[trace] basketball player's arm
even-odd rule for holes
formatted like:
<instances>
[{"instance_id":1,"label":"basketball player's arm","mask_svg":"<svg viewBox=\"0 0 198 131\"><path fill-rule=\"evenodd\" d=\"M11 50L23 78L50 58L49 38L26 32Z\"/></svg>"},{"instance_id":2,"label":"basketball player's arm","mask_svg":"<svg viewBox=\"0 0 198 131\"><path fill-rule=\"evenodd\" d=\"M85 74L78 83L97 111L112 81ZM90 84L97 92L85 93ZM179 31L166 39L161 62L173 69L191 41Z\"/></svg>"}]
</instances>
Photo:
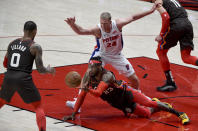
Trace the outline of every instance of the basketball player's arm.
<instances>
[{"instance_id":1,"label":"basketball player's arm","mask_svg":"<svg viewBox=\"0 0 198 131\"><path fill-rule=\"evenodd\" d=\"M75 32L80 35L93 35L97 37L98 37L98 33L100 32L99 28L96 26L97 27L87 29L83 28L75 23L75 17L72 18L71 16L70 18L68 18L65 20L64 20L69 26L70 24L70 26L74 32Z\"/></svg>"},{"instance_id":2,"label":"basketball player's arm","mask_svg":"<svg viewBox=\"0 0 198 131\"><path fill-rule=\"evenodd\" d=\"M86 96L87 92L83 90L82 89L79 95L78 94L77 100L74 107L74 111L73 111L72 115L68 116L64 116L63 119L64 121L69 120L75 120L75 116L78 112L78 111L82 105ZM89 68L88 70L85 74L83 78L82 85L81 83L82 88L87 88L83 86L88 86L87 83L89 79L88 74Z\"/></svg>"},{"instance_id":3,"label":"basketball player's arm","mask_svg":"<svg viewBox=\"0 0 198 131\"><path fill-rule=\"evenodd\" d=\"M42 50L41 46L37 44L33 44L30 48L30 51L33 56L35 56L35 61L36 67L39 73L45 74L48 73L54 74L55 73L55 69L49 65L46 67L44 67L42 57Z\"/></svg>"},{"instance_id":4,"label":"basketball player's arm","mask_svg":"<svg viewBox=\"0 0 198 131\"><path fill-rule=\"evenodd\" d=\"M159 42L163 39L162 38L167 31L170 25L170 17L166 10L163 8L162 4L163 4L161 0L159 0L155 2L158 2L157 5L158 3L157 10L160 14L162 19L162 25L160 33L155 39L155 40Z\"/></svg>"},{"instance_id":5,"label":"basketball player's arm","mask_svg":"<svg viewBox=\"0 0 198 131\"><path fill-rule=\"evenodd\" d=\"M4 68L7 68L8 58L8 52L6 52L3 63Z\"/></svg>"},{"instance_id":6,"label":"basketball player's arm","mask_svg":"<svg viewBox=\"0 0 198 131\"><path fill-rule=\"evenodd\" d=\"M8 64L7 66L8 62L8 49L10 46L12 42L8 45L7 49L6 54L5 53L3 64L4 68L7 68Z\"/></svg>"},{"instance_id":7,"label":"basketball player's arm","mask_svg":"<svg viewBox=\"0 0 198 131\"><path fill-rule=\"evenodd\" d=\"M156 8L156 4L154 4L152 8L150 10L140 13L136 14L126 18L121 19L117 19L116 22L117 26L119 29L120 31L122 28L122 27L134 21L146 16L154 12Z\"/></svg>"},{"instance_id":8,"label":"basketball player's arm","mask_svg":"<svg viewBox=\"0 0 198 131\"><path fill-rule=\"evenodd\" d=\"M100 97L102 95L103 91L104 91L108 88L109 84L113 82L114 78L111 72L107 72L109 73L103 75L102 79L99 84L96 90L91 88L88 88L88 92L89 92L93 95L97 97Z\"/></svg>"}]
</instances>

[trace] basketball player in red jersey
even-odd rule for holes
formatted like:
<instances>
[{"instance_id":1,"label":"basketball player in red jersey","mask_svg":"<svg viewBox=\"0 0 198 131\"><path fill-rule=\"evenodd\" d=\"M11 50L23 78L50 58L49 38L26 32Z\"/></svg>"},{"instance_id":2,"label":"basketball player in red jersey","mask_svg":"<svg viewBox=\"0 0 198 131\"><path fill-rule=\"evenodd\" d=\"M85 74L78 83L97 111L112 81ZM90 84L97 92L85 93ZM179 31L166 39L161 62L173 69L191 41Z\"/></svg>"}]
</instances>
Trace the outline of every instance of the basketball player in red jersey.
<instances>
[{"instance_id":1,"label":"basketball player in red jersey","mask_svg":"<svg viewBox=\"0 0 198 131\"><path fill-rule=\"evenodd\" d=\"M81 92L78 97L77 101L75 105L74 110L71 116L68 116L64 117L64 120L70 120L70 119L74 120L77 112L81 105L82 105L86 95L88 93L100 98L108 103L112 106L118 109L123 111L126 116L132 113L136 114L136 115L148 118L153 113L157 110L161 110L172 113L180 118L182 122L182 124L186 124L190 121L185 112L179 112L174 109L173 109L171 105L167 103L166 104L161 102L156 98L152 100L147 97L143 94L127 85L124 81L120 80L116 80L115 75L111 72L103 68L102 65L101 57L92 57L90 60L89 65L89 69L90 69L89 73L86 73L83 79L82 91ZM152 108L147 108L150 107Z\"/></svg>"},{"instance_id":2,"label":"basketball player in red jersey","mask_svg":"<svg viewBox=\"0 0 198 131\"><path fill-rule=\"evenodd\" d=\"M112 65L119 73L125 76L129 79L131 86L139 90L139 80L130 62L126 59L122 53L123 45L122 28L126 25L141 18L150 14L154 12L156 8L156 7L155 3L152 8L149 10L138 14L132 15L126 18L119 19L113 20L111 18L111 14L108 12L103 12L100 16L100 23L95 27L87 29L83 28L80 26L76 24L76 22L75 17L71 18L68 18L65 20L67 23L77 34L82 35L93 35L96 39L97 46L92 54L91 58L96 56L100 56L102 61L103 61L103 65L108 64ZM67 101L67 106L72 107L74 106L75 102Z\"/></svg>"},{"instance_id":3,"label":"basketball player in red jersey","mask_svg":"<svg viewBox=\"0 0 198 131\"><path fill-rule=\"evenodd\" d=\"M166 83L162 86L157 88L158 91L173 91L177 89L176 83L175 82L172 76L170 68L170 64L167 55L169 49L177 45L178 40L180 44L181 53L181 57L184 63L191 64L197 66L198 66L198 57L194 56L191 56L191 51L192 51L194 47L193 40L193 28L191 23L188 18L187 12L186 11L180 4L177 0L153 0L151 1L158 5L157 10L161 15L162 21L162 26L161 30L160 35L157 36L155 40L158 42L157 54L159 58L161 65L166 77Z\"/></svg>"},{"instance_id":4,"label":"basketball player in red jersey","mask_svg":"<svg viewBox=\"0 0 198 131\"><path fill-rule=\"evenodd\" d=\"M10 102L12 97L16 91L19 94L25 103L30 104L34 107L36 114L36 119L39 130L40 131L46 131L46 120L44 111L42 107L40 94L33 82L31 72L32 74L32 68L34 60L35 60L36 65L38 72L44 74L48 73L53 74L55 73L55 69L49 66L47 68L43 66L42 53L42 47L34 42L34 36L35 38L37 32L37 28L36 24L32 21L27 21L24 25L24 36L11 42L8 47L7 52L4 59L4 63L3 64L6 69L7 67L7 72L5 72L4 81L3 79L2 87L0 91L0 108L5 104Z\"/></svg>"}]
</instances>

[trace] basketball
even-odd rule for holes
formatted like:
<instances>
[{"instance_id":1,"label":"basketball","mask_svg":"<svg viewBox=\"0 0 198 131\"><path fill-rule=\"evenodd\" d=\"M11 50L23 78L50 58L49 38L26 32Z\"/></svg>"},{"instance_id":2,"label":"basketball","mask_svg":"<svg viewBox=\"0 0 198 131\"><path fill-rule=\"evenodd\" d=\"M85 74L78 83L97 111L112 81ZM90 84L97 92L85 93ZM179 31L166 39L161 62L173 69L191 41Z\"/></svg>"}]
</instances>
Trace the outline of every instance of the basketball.
<instances>
[{"instance_id":1,"label":"basketball","mask_svg":"<svg viewBox=\"0 0 198 131\"><path fill-rule=\"evenodd\" d=\"M80 86L81 82L81 77L79 73L75 71L72 71L68 73L67 74L65 78L65 82L68 87L73 88Z\"/></svg>"}]
</instances>

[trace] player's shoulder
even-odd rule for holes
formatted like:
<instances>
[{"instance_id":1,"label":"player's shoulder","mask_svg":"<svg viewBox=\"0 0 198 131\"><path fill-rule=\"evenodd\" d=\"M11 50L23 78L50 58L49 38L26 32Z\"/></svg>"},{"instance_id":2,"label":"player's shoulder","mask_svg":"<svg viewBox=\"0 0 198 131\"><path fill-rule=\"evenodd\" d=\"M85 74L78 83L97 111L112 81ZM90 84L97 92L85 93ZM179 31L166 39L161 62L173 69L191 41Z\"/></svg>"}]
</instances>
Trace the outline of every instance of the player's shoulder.
<instances>
[{"instance_id":1,"label":"player's shoulder","mask_svg":"<svg viewBox=\"0 0 198 131\"><path fill-rule=\"evenodd\" d=\"M31 44L31 48L37 49L41 49L41 47L38 43L34 42Z\"/></svg>"},{"instance_id":2,"label":"player's shoulder","mask_svg":"<svg viewBox=\"0 0 198 131\"><path fill-rule=\"evenodd\" d=\"M114 78L114 74L110 71L107 71L103 74L102 79L103 81L107 83L111 82Z\"/></svg>"},{"instance_id":3,"label":"player's shoulder","mask_svg":"<svg viewBox=\"0 0 198 131\"><path fill-rule=\"evenodd\" d=\"M40 45L34 42L34 44L33 42L31 46L30 47L30 51L33 55L37 52L42 52L42 49Z\"/></svg>"}]
</instances>

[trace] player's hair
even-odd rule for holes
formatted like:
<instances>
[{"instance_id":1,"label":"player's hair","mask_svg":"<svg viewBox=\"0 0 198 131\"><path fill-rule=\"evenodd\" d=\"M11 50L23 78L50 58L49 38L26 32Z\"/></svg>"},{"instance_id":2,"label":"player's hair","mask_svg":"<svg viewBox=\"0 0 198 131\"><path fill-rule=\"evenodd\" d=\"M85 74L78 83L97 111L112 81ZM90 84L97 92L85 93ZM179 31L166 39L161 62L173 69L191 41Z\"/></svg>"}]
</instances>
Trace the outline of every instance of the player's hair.
<instances>
[{"instance_id":1,"label":"player's hair","mask_svg":"<svg viewBox=\"0 0 198 131\"><path fill-rule=\"evenodd\" d=\"M98 57L94 57L90 58L90 61L93 60L100 62L100 66L102 63L102 61L100 56L96 56Z\"/></svg>"},{"instance_id":2,"label":"player's hair","mask_svg":"<svg viewBox=\"0 0 198 131\"><path fill-rule=\"evenodd\" d=\"M107 20L111 20L111 14L108 12L103 12L100 16L101 19Z\"/></svg>"},{"instance_id":3,"label":"player's hair","mask_svg":"<svg viewBox=\"0 0 198 131\"><path fill-rule=\"evenodd\" d=\"M37 29L37 26L35 22L31 21L27 21L26 23L25 21L24 27L24 31L28 31L32 32L33 30Z\"/></svg>"}]
</instances>

